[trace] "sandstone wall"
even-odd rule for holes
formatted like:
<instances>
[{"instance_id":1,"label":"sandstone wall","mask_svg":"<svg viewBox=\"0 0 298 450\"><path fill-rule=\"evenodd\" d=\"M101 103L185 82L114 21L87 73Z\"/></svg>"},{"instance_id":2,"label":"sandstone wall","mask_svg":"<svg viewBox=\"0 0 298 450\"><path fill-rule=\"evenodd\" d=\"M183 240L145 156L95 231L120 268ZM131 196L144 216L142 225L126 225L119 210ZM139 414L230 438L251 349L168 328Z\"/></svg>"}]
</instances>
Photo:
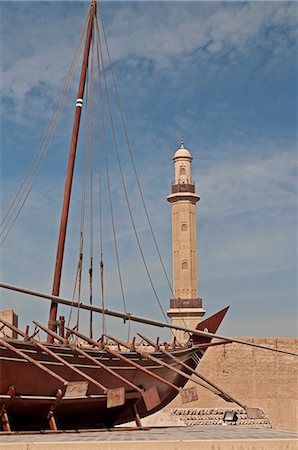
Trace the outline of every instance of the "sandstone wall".
<instances>
[{"instance_id":1,"label":"sandstone wall","mask_svg":"<svg viewBox=\"0 0 298 450\"><path fill-rule=\"evenodd\" d=\"M298 358L238 344L227 344L227 345L215 347L208 349L197 370L239 401L251 407L262 407L275 428L282 430L298 431ZM180 407L198 407L203 408L236 406L225 401L206 390L196 385L199 397L198 401L183 405L179 395L167 408ZM298 353L298 338L240 338L243 340L276 348L292 351ZM187 386L195 385L190 381Z\"/></svg>"},{"instance_id":2,"label":"sandstone wall","mask_svg":"<svg viewBox=\"0 0 298 450\"><path fill-rule=\"evenodd\" d=\"M0 318L13 325L17 327L18 327L18 317L12 309L8 309L4 310L0 310ZM18 336L16 332L5 326L4 326L3 330L1 327L0 336L1 337L10 337L17 338Z\"/></svg>"}]
</instances>

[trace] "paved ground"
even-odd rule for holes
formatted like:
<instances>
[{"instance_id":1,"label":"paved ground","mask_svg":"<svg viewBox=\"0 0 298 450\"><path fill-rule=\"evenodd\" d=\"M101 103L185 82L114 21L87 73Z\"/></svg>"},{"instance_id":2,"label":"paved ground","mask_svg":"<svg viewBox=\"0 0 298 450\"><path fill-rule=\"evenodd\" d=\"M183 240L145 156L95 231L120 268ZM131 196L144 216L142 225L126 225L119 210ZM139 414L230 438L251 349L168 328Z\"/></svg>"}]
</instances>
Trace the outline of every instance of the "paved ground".
<instances>
[{"instance_id":1,"label":"paved ground","mask_svg":"<svg viewBox=\"0 0 298 450\"><path fill-rule=\"evenodd\" d=\"M101 431L74 433L52 434L54 433L40 434L27 434L1 435L0 440L1 444L10 443L8 444L31 443L40 443L85 442L97 442L112 441L116 442L125 441L129 442L134 441L173 441L232 440L248 440L252 441L259 440L293 440L298 442L298 434L269 429L259 429L250 427L224 426L193 426L191 427L154 427L147 429L132 430L128 431L121 429L117 431Z\"/></svg>"}]
</instances>

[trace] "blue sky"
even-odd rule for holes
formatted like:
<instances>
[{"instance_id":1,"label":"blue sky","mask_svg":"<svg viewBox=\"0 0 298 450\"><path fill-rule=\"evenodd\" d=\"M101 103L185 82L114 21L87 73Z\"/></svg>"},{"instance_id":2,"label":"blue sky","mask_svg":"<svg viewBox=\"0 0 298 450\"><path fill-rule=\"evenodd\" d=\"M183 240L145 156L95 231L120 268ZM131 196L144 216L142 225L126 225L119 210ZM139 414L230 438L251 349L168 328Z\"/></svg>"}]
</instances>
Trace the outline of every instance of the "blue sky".
<instances>
[{"instance_id":1,"label":"blue sky","mask_svg":"<svg viewBox=\"0 0 298 450\"><path fill-rule=\"evenodd\" d=\"M208 315L229 304L231 309L220 331L227 335L250 336L294 336L297 332L297 190L296 178L297 156L297 4L293 2L102 2L102 8L115 72L118 82L136 164L154 229L166 267L171 278L171 209L166 200L173 176L172 157L182 137L193 156L193 176L202 201L197 206L199 292ZM88 8L88 2L2 2L1 13L2 106L1 111L1 202L5 212L35 153L69 66ZM76 90L72 88L55 139L28 200L2 250L1 279L6 282L50 293L62 194ZM116 225L124 277L128 311L162 319L154 299L136 247L122 193L116 182L120 176L111 158L112 188L118 217ZM123 141L120 146L130 198L149 267L164 309L168 309L170 294L152 244L125 148ZM78 250L78 210L81 185L78 181L74 186L74 204L71 209L70 235L67 244L62 295L71 295ZM22 326L33 318L46 321L48 305L39 306L38 301L1 291L2 307L12 306L20 314ZM107 298L115 310L122 308L116 276L106 267ZM106 237L105 258L114 265L111 238ZM118 327L112 320L111 330Z\"/></svg>"}]
</instances>

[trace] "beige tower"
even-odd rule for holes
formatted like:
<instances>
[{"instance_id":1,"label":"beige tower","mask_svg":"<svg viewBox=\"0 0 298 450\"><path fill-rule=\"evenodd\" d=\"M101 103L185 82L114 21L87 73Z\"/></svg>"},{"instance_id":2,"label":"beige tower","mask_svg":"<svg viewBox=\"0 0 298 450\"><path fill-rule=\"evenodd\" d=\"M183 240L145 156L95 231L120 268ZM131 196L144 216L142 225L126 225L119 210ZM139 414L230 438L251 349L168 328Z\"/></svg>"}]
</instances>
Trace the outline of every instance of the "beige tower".
<instances>
[{"instance_id":1,"label":"beige tower","mask_svg":"<svg viewBox=\"0 0 298 450\"><path fill-rule=\"evenodd\" d=\"M174 325L195 328L205 311L202 307L202 299L198 297L198 279L196 246L196 203L200 200L200 196L195 192L195 184L191 177L191 163L193 158L181 141L181 146L173 156L175 177L172 187L172 194L167 197L172 206L172 241L173 263L173 287L174 299L170 299L170 308L166 314L171 318ZM188 339L189 335L181 331L177 331L176 336L179 342L183 343Z\"/></svg>"}]
</instances>

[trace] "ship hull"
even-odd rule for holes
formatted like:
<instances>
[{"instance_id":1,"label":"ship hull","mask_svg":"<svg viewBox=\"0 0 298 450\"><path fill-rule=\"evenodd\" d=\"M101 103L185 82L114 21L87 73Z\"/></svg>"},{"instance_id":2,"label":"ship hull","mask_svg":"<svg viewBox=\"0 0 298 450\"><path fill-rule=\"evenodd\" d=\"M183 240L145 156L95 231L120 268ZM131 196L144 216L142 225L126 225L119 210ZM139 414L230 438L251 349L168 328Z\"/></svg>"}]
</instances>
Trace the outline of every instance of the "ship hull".
<instances>
[{"instance_id":1,"label":"ship hull","mask_svg":"<svg viewBox=\"0 0 298 450\"><path fill-rule=\"evenodd\" d=\"M49 428L49 411L53 412L57 429L68 429L110 427L134 420L136 416L136 411L141 418L158 411L169 403L179 392L160 380L155 379L141 370L134 367L117 357L114 357L99 349L83 348L87 353L144 391L155 386L159 395L160 403L150 411L146 408L142 394L87 359L68 348L58 345L47 345L49 349L69 363L109 389L125 388L125 401L123 405L107 408L107 395L95 385L89 382L87 390L84 394L65 396L57 400L56 395L59 389L65 393L65 385L43 370L5 347L0 346L0 396L1 408L5 410L12 430L41 430ZM73 370L41 350L36 348L33 344L15 340L7 340L13 347L34 359L53 372L69 382L80 382L87 381ZM128 360L133 361L154 374L181 388L186 384L187 378L174 372L171 368L141 357L135 352L123 353ZM202 352L194 347L190 347L171 351L172 355L193 368L197 365L194 355L202 356ZM168 356L160 352L150 354L161 361L190 375L185 368ZM9 395L12 386L14 390L14 396Z\"/></svg>"}]
</instances>

